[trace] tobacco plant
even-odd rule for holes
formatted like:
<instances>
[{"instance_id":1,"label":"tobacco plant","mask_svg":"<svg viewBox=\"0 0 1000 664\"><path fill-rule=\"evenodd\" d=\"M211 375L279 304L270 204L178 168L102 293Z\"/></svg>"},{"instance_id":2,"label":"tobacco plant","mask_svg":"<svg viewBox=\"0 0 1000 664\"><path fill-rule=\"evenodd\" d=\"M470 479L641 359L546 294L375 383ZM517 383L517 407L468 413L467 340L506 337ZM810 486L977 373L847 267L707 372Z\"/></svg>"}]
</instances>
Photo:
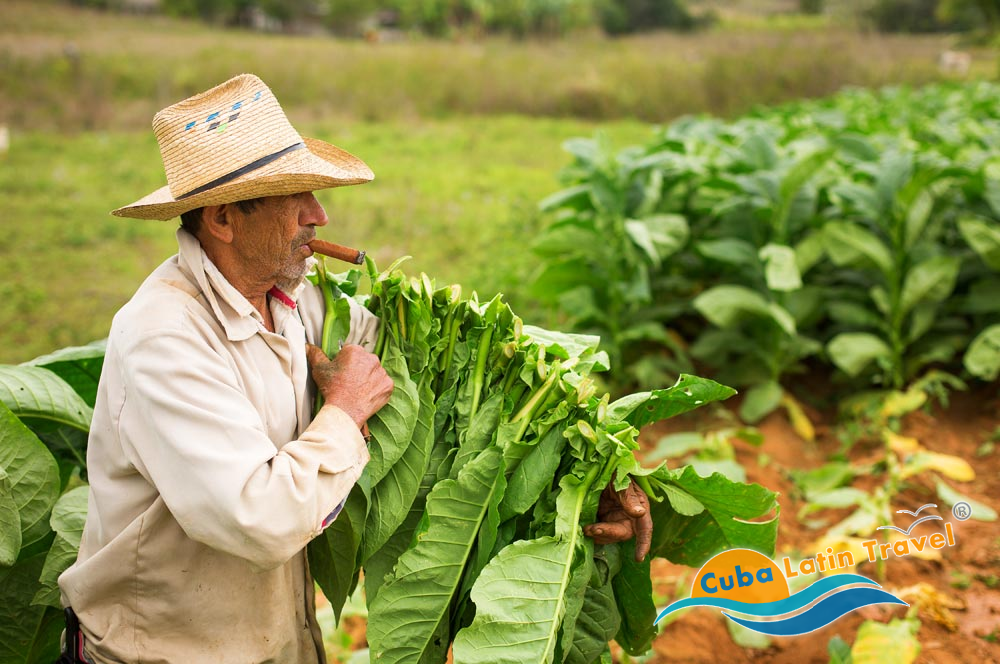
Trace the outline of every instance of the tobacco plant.
<instances>
[{"instance_id":1,"label":"tobacco plant","mask_svg":"<svg viewBox=\"0 0 1000 664\"><path fill-rule=\"evenodd\" d=\"M774 494L758 486L735 483L718 474L702 477L691 468L644 468L635 460L639 427L732 395L731 388L685 374L670 388L630 395L617 400L598 395L592 372L608 370L608 359L595 336L559 333L523 324L498 295L482 303L475 294L464 300L457 285L437 289L426 275L410 278L391 268L380 275L369 262L372 291L367 305L382 319L376 352L396 385L391 401L371 419L371 461L334 524L308 548L312 571L338 614L363 572L372 658L382 662L445 661L450 647L456 662L591 662L610 657L608 642L614 638L628 653L639 654L650 648L655 615L648 559L636 562L633 542L596 547L582 532L582 526L595 521L599 494L609 483L621 490L633 478L651 498L654 529L651 554L680 563L697 566L716 551L736 546L772 551L777 521L748 522L776 509ZM330 296L324 336L327 353L335 353L350 321L346 307L336 308L336 298L356 293L357 277L339 278L321 271L315 277Z\"/></svg>"},{"instance_id":2,"label":"tobacco plant","mask_svg":"<svg viewBox=\"0 0 1000 664\"><path fill-rule=\"evenodd\" d=\"M624 352L628 334L608 334L607 349L631 361L644 352L663 370L681 371L678 360L689 356L707 365L720 381L749 388L740 414L753 422L780 405L802 414L784 385L807 362L826 362L858 381L901 388L930 365L957 368L960 357L971 374L989 379L1000 373L1000 234L996 221L1000 207L1000 162L995 155L1000 143L1000 95L995 84L979 83L957 86L930 86L922 90L846 91L828 99L763 110L733 122L686 117L671 124L645 146L629 147L612 157L599 142L573 141L567 144L574 160L562 176L569 187L541 203L555 218L536 244L545 263L536 278L536 296L557 306L582 330L593 328L600 313L608 315L607 326L620 330L640 324L645 339L669 339L671 351L642 344ZM630 230L664 218L685 229L655 261ZM566 295L566 283L554 277L565 271L587 285ZM619 384L643 378L643 373L632 371L618 380Z\"/></svg>"},{"instance_id":3,"label":"tobacco plant","mask_svg":"<svg viewBox=\"0 0 1000 664\"><path fill-rule=\"evenodd\" d=\"M64 623L57 578L76 558L87 508L86 467L86 444L104 351L103 342L88 346L64 349L18 366L0 366L0 662L51 662L58 657L60 636Z\"/></svg>"}]
</instances>

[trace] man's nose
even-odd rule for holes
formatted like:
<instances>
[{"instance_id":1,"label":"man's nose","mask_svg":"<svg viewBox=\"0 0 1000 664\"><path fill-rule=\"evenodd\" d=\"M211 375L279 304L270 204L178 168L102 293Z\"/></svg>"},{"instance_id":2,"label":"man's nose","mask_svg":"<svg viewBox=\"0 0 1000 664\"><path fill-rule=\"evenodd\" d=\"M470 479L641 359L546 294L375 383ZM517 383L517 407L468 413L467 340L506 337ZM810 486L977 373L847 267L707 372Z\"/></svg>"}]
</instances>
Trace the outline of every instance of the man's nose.
<instances>
[{"instance_id":1,"label":"man's nose","mask_svg":"<svg viewBox=\"0 0 1000 664\"><path fill-rule=\"evenodd\" d=\"M299 224L303 226L325 226L328 222L328 218L323 207L312 192L309 192L304 195L305 201L299 217Z\"/></svg>"}]
</instances>

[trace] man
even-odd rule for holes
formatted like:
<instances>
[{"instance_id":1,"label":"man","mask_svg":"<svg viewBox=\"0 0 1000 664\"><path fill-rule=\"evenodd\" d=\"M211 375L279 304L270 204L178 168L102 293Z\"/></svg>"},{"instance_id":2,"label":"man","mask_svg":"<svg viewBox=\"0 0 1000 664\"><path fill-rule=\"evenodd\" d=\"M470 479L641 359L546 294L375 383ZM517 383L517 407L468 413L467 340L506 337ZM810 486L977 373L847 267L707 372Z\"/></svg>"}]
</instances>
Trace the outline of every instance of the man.
<instances>
[{"instance_id":1,"label":"man","mask_svg":"<svg viewBox=\"0 0 1000 664\"><path fill-rule=\"evenodd\" d=\"M349 342L332 361L310 342L319 339L323 315L322 297L302 279L311 266L309 242L328 220L312 191L370 181L373 173L361 160L325 142L301 138L288 122L270 90L255 76L243 75L158 112L153 122L169 185L112 214L147 219L183 218L177 234L179 252L155 270L113 320L88 449L89 509L77 562L59 578L63 602L80 620L66 631L74 662L325 662L304 547L332 521L367 462L364 423L388 401L394 386L370 349L379 322L361 307L353 304ZM609 493L602 502L607 521L587 527L597 541L617 541L638 534L648 550L648 506L640 492L626 499ZM325 406L313 417L313 386L323 394Z\"/></svg>"}]
</instances>

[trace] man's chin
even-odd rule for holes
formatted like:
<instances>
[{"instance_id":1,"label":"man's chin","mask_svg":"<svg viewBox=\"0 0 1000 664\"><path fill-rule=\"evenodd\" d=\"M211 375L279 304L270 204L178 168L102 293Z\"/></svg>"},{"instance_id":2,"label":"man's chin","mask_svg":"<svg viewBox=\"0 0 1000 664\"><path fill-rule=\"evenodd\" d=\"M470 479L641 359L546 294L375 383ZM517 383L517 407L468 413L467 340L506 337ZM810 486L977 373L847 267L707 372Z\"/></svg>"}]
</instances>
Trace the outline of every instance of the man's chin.
<instances>
[{"instance_id":1,"label":"man's chin","mask_svg":"<svg viewBox=\"0 0 1000 664\"><path fill-rule=\"evenodd\" d=\"M277 278L276 286L285 293L290 293L297 289L305 277L313 268L317 261L311 257L303 260L300 264L291 269L287 270Z\"/></svg>"}]
</instances>

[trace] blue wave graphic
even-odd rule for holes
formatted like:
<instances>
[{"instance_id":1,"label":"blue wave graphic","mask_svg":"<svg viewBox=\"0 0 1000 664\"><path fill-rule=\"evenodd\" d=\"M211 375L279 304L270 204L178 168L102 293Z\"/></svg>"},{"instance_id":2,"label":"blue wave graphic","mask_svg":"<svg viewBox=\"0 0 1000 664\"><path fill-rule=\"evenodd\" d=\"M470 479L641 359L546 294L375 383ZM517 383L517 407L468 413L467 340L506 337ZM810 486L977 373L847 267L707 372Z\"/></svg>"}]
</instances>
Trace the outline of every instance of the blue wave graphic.
<instances>
[{"instance_id":1,"label":"blue wave graphic","mask_svg":"<svg viewBox=\"0 0 1000 664\"><path fill-rule=\"evenodd\" d=\"M866 587L857 587L840 591L824 599L808 610L791 618L775 621L759 621L737 618L724 611L724 615L741 625L757 632L773 636L794 636L808 633L823 627L856 609L873 604L888 603L907 606L907 604L893 595L881 589Z\"/></svg>"},{"instance_id":2,"label":"blue wave graphic","mask_svg":"<svg viewBox=\"0 0 1000 664\"><path fill-rule=\"evenodd\" d=\"M840 574L823 578L787 598L767 603L749 603L731 599L704 597L688 598L674 602L659 613L654 625L667 615L681 609L699 606L713 607L759 617L773 617L797 611L811 603L821 596L832 590L854 584L865 584L882 587L875 582L858 574Z\"/></svg>"}]
</instances>

